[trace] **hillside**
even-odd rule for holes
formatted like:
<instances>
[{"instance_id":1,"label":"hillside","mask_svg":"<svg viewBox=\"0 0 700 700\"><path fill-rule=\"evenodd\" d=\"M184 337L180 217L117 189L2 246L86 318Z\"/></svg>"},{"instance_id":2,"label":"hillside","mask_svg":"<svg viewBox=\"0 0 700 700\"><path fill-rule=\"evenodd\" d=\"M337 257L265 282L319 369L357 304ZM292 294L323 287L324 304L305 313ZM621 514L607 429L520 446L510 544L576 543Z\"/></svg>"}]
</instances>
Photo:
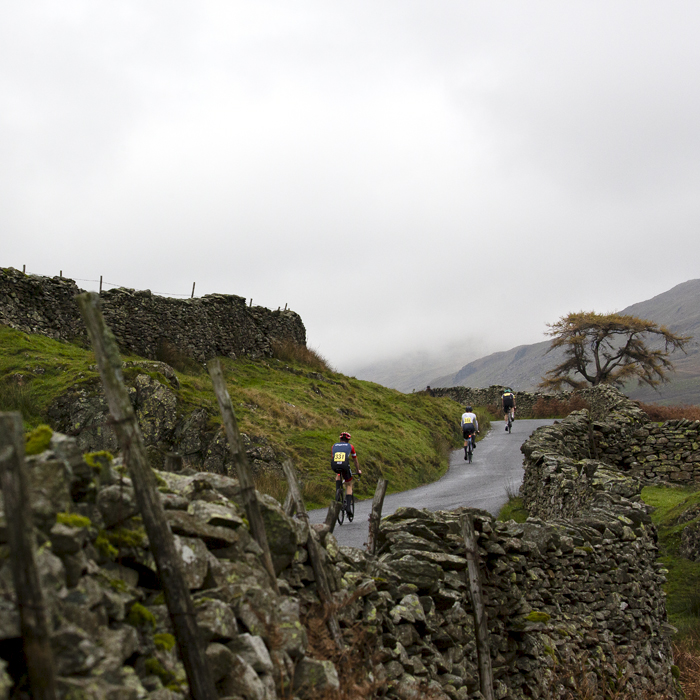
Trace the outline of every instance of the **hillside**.
<instances>
[{"instance_id":1,"label":"hillside","mask_svg":"<svg viewBox=\"0 0 700 700\"><path fill-rule=\"evenodd\" d=\"M641 388L634 384L627 386L625 391L631 398L660 403L700 403L700 279L695 279L678 285L670 290L648 300L631 305L619 312L645 318L666 326L675 333L692 336L693 340L687 350L687 354L675 353L672 357L676 369L669 382L658 389ZM495 353L468 363L455 373L433 378L429 383L433 386L467 386L483 388L496 384L508 384L519 390L533 390L547 370L559 362L562 354L558 351L545 355L550 341L535 344L518 346L507 351Z\"/></svg>"},{"instance_id":2,"label":"hillside","mask_svg":"<svg viewBox=\"0 0 700 700\"><path fill-rule=\"evenodd\" d=\"M457 418L462 408L451 400L432 398L421 394L409 395L329 371L314 371L299 362L240 357L222 359L227 384L242 430L248 437L248 453L255 470L259 488L279 498L286 490L279 465L287 455L292 458L302 479L305 498L312 505L323 505L332 495L334 477L328 466L328 451L342 429L351 431L365 477L358 487L360 495L370 495L379 476L388 478L391 491L405 489L433 480L446 470L448 451L457 444ZM54 429L73 435L84 452L103 449L114 452L117 448L91 351L77 345L0 326L0 410L21 410L28 428L47 421ZM189 359L175 356L170 364L126 356L124 372L154 468L164 468L175 452L183 457L183 468L227 473L230 459L220 427L218 410L208 374L201 365Z\"/></svg>"}]
</instances>

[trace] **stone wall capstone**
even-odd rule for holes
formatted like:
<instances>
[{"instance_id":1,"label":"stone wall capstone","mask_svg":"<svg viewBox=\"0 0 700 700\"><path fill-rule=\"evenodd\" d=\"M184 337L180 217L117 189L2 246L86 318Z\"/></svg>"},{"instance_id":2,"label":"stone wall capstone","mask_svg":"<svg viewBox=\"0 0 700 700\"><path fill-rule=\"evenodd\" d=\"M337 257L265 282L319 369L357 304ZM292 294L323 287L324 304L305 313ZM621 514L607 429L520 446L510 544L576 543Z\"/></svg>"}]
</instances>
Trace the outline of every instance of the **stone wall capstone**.
<instances>
[{"instance_id":1,"label":"stone wall capstone","mask_svg":"<svg viewBox=\"0 0 700 700\"><path fill-rule=\"evenodd\" d=\"M247 307L244 298L233 295L213 294L191 299L176 299L154 295L148 290L141 291L119 288L101 292L101 303L103 315L114 334L122 351L155 360L168 349L202 362L217 356L231 357L245 355L255 358L271 355L272 339L291 340L300 345L306 345L306 332L300 316L291 310L272 311L262 307ZM56 277L50 278L24 274L12 268L0 268L0 323L30 333L37 333L62 341L87 340L87 334L74 299L81 291L73 280Z\"/></svg>"}]
</instances>

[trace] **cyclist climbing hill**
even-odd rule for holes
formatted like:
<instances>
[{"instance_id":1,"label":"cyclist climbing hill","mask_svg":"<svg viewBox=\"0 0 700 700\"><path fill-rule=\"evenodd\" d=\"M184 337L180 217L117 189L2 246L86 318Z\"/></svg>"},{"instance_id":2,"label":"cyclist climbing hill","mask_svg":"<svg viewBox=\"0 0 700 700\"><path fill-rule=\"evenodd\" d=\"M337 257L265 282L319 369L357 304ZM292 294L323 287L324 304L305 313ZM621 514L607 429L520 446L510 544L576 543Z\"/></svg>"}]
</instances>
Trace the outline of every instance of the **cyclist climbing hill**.
<instances>
[{"instance_id":1,"label":"cyclist climbing hill","mask_svg":"<svg viewBox=\"0 0 700 700\"><path fill-rule=\"evenodd\" d=\"M350 442L351 435L347 432L341 432L339 441L332 446L331 466L336 475L336 498L342 489L342 482L346 487L346 494L345 501L349 512L351 512L352 495L353 491L352 478L352 474L350 466L350 459L354 461L355 467L358 475L362 474L354 447Z\"/></svg>"},{"instance_id":2,"label":"cyclist climbing hill","mask_svg":"<svg viewBox=\"0 0 700 700\"><path fill-rule=\"evenodd\" d=\"M511 421L513 421L516 406L514 393L511 388L507 387L503 393L501 398L504 415L504 420L506 424L505 429L507 432L508 428L508 421L509 413Z\"/></svg>"},{"instance_id":3,"label":"cyclist climbing hill","mask_svg":"<svg viewBox=\"0 0 700 700\"><path fill-rule=\"evenodd\" d=\"M465 452L464 459L468 459L467 451L468 441L471 440L473 450L476 446L475 436L479 431L477 418L470 404L465 407L465 413L462 414L461 421L462 429L464 440L464 448Z\"/></svg>"}]
</instances>

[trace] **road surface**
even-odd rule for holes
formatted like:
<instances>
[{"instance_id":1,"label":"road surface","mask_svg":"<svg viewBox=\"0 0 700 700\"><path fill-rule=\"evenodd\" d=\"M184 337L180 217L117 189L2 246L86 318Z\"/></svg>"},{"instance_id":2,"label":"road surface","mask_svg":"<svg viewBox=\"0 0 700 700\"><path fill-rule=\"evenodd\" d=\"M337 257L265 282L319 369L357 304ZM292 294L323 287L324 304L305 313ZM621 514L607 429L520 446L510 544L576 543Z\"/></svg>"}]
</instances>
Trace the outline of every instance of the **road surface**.
<instances>
[{"instance_id":1,"label":"road surface","mask_svg":"<svg viewBox=\"0 0 700 700\"><path fill-rule=\"evenodd\" d=\"M490 433L477 445L471 465L464 461L462 449L451 453L449 470L439 481L407 491L386 495L382 515L389 515L402 506L426 508L432 511L454 509L461 506L479 508L496 515L508 499L508 492L517 492L523 477L522 457L520 446L538 426L551 424L553 420L516 420L513 424L511 435L505 432L503 422L494 421ZM342 526L336 525L334 533L341 545L363 548L367 540L369 515L371 510L371 499L355 502L355 518L351 524L346 520ZM311 523L325 522L327 509L318 509L309 512Z\"/></svg>"}]
</instances>

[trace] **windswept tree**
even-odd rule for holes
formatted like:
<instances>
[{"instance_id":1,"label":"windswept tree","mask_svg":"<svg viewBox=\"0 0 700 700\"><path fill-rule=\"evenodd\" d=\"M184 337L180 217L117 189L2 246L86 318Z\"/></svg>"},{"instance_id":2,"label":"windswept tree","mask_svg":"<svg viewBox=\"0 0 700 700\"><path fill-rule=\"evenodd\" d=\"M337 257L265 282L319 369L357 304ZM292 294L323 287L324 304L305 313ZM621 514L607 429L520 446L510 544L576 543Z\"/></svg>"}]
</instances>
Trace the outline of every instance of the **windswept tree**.
<instances>
[{"instance_id":1,"label":"windswept tree","mask_svg":"<svg viewBox=\"0 0 700 700\"><path fill-rule=\"evenodd\" d=\"M565 386L576 389L605 383L620 387L635 377L639 382L653 387L668 380L667 375L673 368L669 355L676 350L684 350L691 337L675 335L666 328L653 322L629 315L611 314L598 314L594 312L569 313L554 324L548 324L548 333L553 339L547 353L560 347L563 351L564 361L546 373L539 387L558 390Z\"/></svg>"}]
</instances>

